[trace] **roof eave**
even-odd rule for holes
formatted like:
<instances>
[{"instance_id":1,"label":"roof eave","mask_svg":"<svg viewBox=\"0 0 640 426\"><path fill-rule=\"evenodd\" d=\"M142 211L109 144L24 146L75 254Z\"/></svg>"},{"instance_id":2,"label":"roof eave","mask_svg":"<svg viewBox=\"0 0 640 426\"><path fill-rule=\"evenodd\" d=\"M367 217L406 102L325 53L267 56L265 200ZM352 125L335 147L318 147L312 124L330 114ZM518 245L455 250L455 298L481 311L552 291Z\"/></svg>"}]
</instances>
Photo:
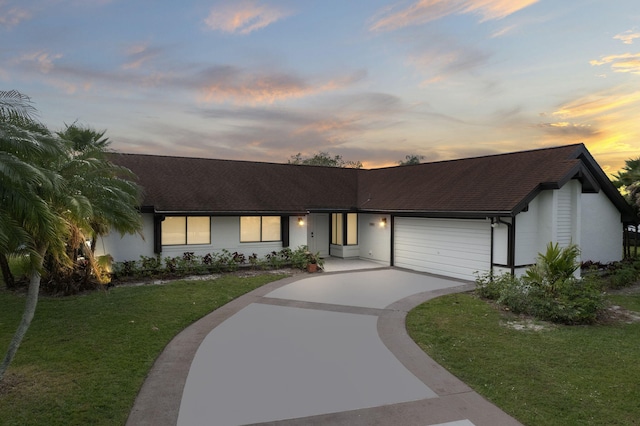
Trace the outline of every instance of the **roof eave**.
<instances>
[{"instance_id":1,"label":"roof eave","mask_svg":"<svg viewBox=\"0 0 640 426\"><path fill-rule=\"evenodd\" d=\"M308 212L305 210L284 210L278 211L268 210L239 210L217 211L187 210L154 210L150 211L143 211L143 213L153 213L157 215L176 216L259 216L291 216L304 215Z\"/></svg>"},{"instance_id":2,"label":"roof eave","mask_svg":"<svg viewBox=\"0 0 640 426\"><path fill-rule=\"evenodd\" d=\"M579 159L584 163L585 167L599 184L600 188L604 193L618 209L621 214L621 220L625 223L638 223L638 218L631 207L606 175L602 169L583 144L581 144L576 150L573 155L574 158Z\"/></svg>"},{"instance_id":3,"label":"roof eave","mask_svg":"<svg viewBox=\"0 0 640 426\"><path fill-rule=\"evenodd\" d=\"M501 210L456 211L452 211L408 209L404 210L384 209L359 209L358 213L383 214L388 214L401 217L404 216L408 216L432 218L454 218L483 219L493 217L510 217L513 215L511 211Z\"/></svg>"}]
</instances>

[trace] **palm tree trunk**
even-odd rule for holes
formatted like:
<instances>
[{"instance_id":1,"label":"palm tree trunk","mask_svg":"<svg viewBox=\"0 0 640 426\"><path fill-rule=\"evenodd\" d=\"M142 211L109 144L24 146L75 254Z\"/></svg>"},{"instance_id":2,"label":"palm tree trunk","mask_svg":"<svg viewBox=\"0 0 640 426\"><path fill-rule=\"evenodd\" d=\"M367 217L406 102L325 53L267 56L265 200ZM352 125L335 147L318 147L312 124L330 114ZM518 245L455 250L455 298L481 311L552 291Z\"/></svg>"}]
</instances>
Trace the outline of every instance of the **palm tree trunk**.
<instances>
[{"instance_id":1,"label":"palm tree trunk","mask_svg":"<svg viewBox=\"0 0 640 426\"><path fill-rule=\"evenodd\" d=\"M5 283L7 289L11 289L15 288L15 280L13 275L10 269L7 257L4 253L0 253L0 267L2 274L3 279Z\"/></svg>"},{"instance_id":2,"label":"palm tree trunk","mask_svg":"<svg viewBox=\"0 0 640 426\"><path fill-rule=\"evenodd\" d=\"M0 366L0 382L13 359L30 325L35 313L38 300L41 278L40 270L43 264L44 256L47 250L46 246L40 248L38 252L40 256L37 268L34 269L31 274L25 308L21 321L15 334L9 345L7 352Z\"/></svg>"}]
</instances>

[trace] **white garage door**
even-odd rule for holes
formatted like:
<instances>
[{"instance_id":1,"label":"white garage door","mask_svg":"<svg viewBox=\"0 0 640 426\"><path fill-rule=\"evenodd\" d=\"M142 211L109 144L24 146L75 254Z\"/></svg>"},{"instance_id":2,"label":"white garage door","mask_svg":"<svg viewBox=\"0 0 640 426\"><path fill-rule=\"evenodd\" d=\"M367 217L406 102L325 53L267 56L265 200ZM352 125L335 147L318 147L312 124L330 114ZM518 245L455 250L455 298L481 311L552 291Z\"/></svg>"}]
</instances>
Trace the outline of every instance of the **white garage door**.
<instances>
[{"instance_id":1,"label":"white garage door","mask_svg":"<svg viewBox=\"0 0 640 426\"><path fill-rule=\"evenodd\" d=\"M419 218L403 218L397 217L395 221L394 236L394 266L468 280L474 280L477 276L476 272L484 273L489 270L490 262L490 224L484 220L433 219Z\"/></svg>"}]
</instances>

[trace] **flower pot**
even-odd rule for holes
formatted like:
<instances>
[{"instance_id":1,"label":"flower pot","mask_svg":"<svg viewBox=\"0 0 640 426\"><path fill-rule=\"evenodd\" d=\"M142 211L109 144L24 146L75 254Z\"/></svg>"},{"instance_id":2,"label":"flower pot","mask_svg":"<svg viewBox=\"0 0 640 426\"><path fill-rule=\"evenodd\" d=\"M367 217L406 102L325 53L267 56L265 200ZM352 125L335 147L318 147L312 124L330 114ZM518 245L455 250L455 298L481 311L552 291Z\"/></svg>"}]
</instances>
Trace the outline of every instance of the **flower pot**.
<instances>
[{"instance_id":1,"label":"flower pot","mask_svg":"<svg viewBox=\"0 0 640 426\"><path fill-rule=\"evenodd\" d=\"M307 272L311 273L316 272L317 272L318 268L318 265L315 263L310 263L308 264L307 265Z\"/></svg>"}]
</instances>

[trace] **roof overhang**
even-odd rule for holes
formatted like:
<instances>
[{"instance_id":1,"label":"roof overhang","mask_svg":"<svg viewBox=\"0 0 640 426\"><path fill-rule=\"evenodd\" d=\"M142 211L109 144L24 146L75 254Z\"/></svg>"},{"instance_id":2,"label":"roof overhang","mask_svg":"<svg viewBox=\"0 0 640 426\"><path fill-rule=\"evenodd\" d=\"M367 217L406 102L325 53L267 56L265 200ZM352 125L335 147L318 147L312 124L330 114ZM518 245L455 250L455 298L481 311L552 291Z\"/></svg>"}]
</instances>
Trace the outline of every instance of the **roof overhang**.
<instances>
[{"instance_id":1,"label":"roof overhang","mask_svg":"<svg viewBox=\"0 0 640 426\"><path fill-rule=\"evenodd\" d=\"M514 215L509 211L498 210L484 211L435 211L413 210L392 210L370 209L359 209L358 213L383 214L388 214L399 217L408 217L441 218L470 219L484 219L492 217L510 217Z\"/></svg>"},{"instance_id":2,"label":"roof overhang","mask_svg":"<svg viewBox=\"0 0 640 426\"><path fill-rule=\"evenodd\" d=\"M171 216L292 216L305 215L308 211L272 211L254 210L232 211L207 211L185 210L157 210L153 209L150 211L143 211L143 213L152 213L156 215Z\"/></svg>"},{"instance_id":3,"label":"roof overhang","mask_svg":"<svg viewBox=\"0 0 640 426\"><path fill-rule=\"evenodd\" d=\"M574 155L575 159L580 159L585 168L594 178L600 185L599 187L621 213L621 219L623 223L638 223L638 218L632 208L620 193L618 189L613 184L583 144Z\"/></svg>"}]
</instances>

